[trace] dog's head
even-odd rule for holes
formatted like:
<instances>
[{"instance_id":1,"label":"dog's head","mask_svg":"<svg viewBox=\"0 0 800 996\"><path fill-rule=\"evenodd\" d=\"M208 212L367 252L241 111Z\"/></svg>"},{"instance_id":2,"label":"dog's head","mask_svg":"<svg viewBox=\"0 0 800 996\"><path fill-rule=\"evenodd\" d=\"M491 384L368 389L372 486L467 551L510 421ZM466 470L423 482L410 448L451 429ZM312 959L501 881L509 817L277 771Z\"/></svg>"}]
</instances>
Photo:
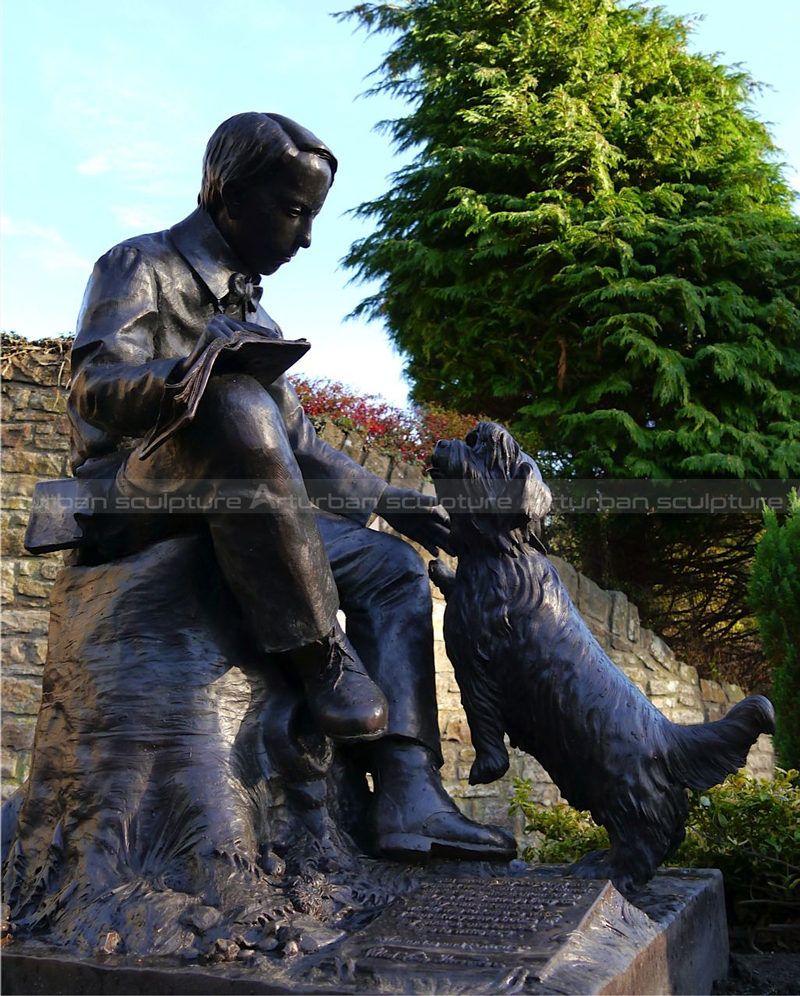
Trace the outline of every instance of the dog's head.
<instances>
[{"instance_id":1,"label":"dog's head","mask_svg":"<svg viewBox=\"0 0 800 996\"><path fill-rule=\"evenodd\" d=\"M434 450L430 472L440 501L451 517L452 540L457 553L465 544L479 542L510 552L526 543L545 550L538 535L540 522L550 508L551 495L534 460L525 453L507 430L496 423L480 422L463 440L439 440Z\"/></svg>"}]
</instances>

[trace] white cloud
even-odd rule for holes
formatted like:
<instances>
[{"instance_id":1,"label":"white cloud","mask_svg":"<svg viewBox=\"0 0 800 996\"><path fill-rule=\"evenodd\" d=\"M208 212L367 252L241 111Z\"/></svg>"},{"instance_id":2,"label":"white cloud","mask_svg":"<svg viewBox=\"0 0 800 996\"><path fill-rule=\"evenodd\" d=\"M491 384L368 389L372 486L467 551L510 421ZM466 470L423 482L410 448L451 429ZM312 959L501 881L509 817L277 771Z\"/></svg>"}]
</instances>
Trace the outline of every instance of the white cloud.
<instances>
[{"instance_id":1,"label":"white cloud","mask_svg":"<svg viewBox=\"0 0 800 996\"><path fill-rule=\"evenodd\" d=\"M68 269L78 269L87 273L91 270L91 262L74 250L57 229L3 215L0 219L0 234L5 238L20 238L34 241L15 251L19 259L32 262L39 268L52 272L62 271Z\"/></svg>"},{"instance_id":2,"label":"white cloud","mask_svg":"<svg viewBox=\"0 0 800 996\"><path fill-rule=\"evenodd\" d=\"M108 156L104 154L100 154L92 157L77 166L77 172L89 176L100 175L109 171L111 167Z\"/></svg>"},{"instance_id":3,"label":"white cloud","mask_svg":"<svg viewBox=\"0 0 800 996\"><path fill-rule=\"evenodd\" d=\"M145 209L134 207L112 207L111 211L123 228L133 230L137 233L148 231L154 231L165 227L156 214Z\"/></svg>"},{"instance_id":4,"label":"white cloud","mask_svg":"<svg viewBox=\"0 0 800 996\"><path fill-rule=\"evenodd\" d=\"M54 245L64 244L64 239L56 229L39 225L33 222L17 220L3 214L0 218L0 235L7 237L31 237L41 239Z\"/></svg>"}]
</instances>

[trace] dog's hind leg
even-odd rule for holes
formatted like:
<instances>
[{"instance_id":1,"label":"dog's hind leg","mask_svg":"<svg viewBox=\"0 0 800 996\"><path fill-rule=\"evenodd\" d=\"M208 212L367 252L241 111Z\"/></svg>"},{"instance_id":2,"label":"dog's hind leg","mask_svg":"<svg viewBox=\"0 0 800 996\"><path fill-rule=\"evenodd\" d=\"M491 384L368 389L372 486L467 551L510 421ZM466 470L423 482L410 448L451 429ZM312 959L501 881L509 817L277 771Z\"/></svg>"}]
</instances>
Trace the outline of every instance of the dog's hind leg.
<instances>
[{"instance_id":1,"label":"dog's hind leg","mask_svg":"<svg viewBox=\"0 0 800 996\"><path fill-rule=\"evenodd\" d=\"M642 887L651 879L661 862L675 850L683 838L683 834L677 839L663 830L641 823L633 823L627 827L624 836L618 839L610 832L611 845L609 849L589 852L568 868L569 874L582 879L610 879L620 893L627 894Z\"/></svg>"}]
</instances>

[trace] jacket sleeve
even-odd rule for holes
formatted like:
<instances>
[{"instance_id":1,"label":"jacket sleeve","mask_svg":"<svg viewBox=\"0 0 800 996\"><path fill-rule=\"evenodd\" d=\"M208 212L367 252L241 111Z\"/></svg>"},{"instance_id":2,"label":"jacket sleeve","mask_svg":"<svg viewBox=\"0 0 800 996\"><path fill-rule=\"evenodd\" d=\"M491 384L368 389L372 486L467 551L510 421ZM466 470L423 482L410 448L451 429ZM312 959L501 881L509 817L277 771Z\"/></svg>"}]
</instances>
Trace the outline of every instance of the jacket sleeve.
<instances>
[{"instance_id":1,"label":"jacket sleeve","mask_svg":"<svg viewBox=\"0 0 800 996\"><path fill-rule=\"evenodd\" d=\"M387 486L386 482L322 440L305 414L294 390L286 377L281 377L270 386L269 391L282 413L291 445L301 471L310 498L320 509L343 515L365 525Z\"/></svg>"},{"instance_id":2,"label":"jacket sleeve","mask_svg":"<svg viewBox=\"0 0 800 996\"><path fill-rule=\"evenodd\" d=\"M71 401L80 417L91 425L118 436L137 437L144 435L156 422L164 388L179 358L154 358L158 318L159 289L153 267L136 247L123 244L111 250L97 262L87 287L78 321L78 329L72 352L72 376Z\"/></svg>"}]
</instances>

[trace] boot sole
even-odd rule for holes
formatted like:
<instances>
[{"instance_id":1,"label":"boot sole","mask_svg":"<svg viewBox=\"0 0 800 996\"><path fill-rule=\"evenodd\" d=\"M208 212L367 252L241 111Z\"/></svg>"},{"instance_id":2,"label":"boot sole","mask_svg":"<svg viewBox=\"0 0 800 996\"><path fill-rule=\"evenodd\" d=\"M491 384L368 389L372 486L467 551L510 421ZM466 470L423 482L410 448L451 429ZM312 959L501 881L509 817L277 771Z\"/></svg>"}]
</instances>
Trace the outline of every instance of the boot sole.
<instances>
[{"instance_id":1,"label":"boot sole","mask_svg":"<svg viewBox=\"0 0 800 996\"><path fill-rule=\"evenodd\" d=\"M368 742L377 740L385 736L388 730L388 725L373 732L348 735L344 735L327 733L326 735L335 742L344 744Z\"/></svg>"},{"instance_id":2,"label":"boot sole","mask_svg":"<svg viewBox=\"0 0 800 996\"><path fill-rule=\"evenodd\" d=\"M503 849L489 845L473 844L423 836L419 834L400 834L387 834L379 838L376 847L378 854L397 860L401 860L413 863L423 864L432 858L451 858L463 860L502 861L507 863L516 857L516 849Z\"/></svg>"}]
</instances>

